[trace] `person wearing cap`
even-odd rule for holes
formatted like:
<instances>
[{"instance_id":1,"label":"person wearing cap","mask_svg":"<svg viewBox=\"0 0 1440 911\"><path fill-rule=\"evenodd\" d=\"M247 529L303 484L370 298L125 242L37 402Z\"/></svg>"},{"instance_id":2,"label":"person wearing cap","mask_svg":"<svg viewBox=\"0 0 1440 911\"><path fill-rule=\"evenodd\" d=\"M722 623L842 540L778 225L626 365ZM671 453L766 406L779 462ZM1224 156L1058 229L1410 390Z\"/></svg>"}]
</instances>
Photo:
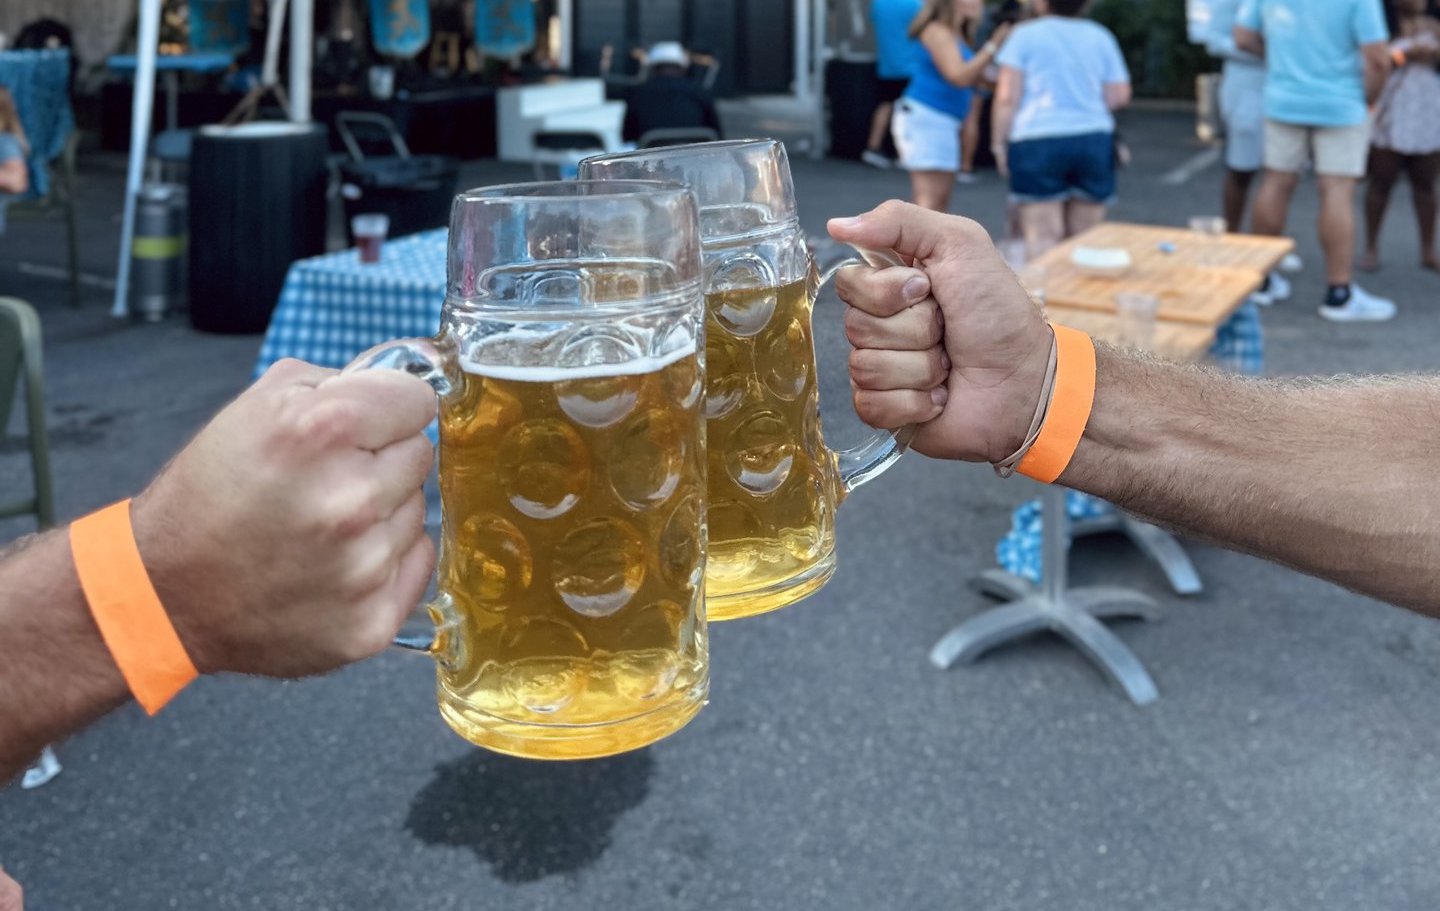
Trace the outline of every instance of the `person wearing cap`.
<instances>
[{"instance_id":1,"label":"person wearing cap","mask_svg":"<svg viewBox=\"0 0 1440 911\"><path fill-rule=\"evenodd\" d=\"M654 44L647 53L647 79L629 92L621 136L628 142L637 142L649 131L659 129L694 128L708 128L721 135L721 127L714 101L703 87L689 77L689 56L680 43L671 41Z\"/></svg>"},{"instance_id":2,"label":"person wearing cap","mask_svg":"<svg viewBox=\"0 0 1440 911\"><path fill-rule=\"evenodd\" d=\"M928 456L991 464L1101 497L1130 512L1233 549L1246 551L1420 613L1440 617L1440 489L1433 481L1439 435L1433 416L1440 407L1440 377L1407 377L1312 381L1265 381L1163 362L1147 355L1094 345L1082 332L1048 324L977 223L892 200L861 216L829 222L834 239L862 248L893 249L913 268L849 267L837 276L837 290L850 307L845 316L856 413L881 429L919 423L911 448Z\"/></svg>"}]
</instances>

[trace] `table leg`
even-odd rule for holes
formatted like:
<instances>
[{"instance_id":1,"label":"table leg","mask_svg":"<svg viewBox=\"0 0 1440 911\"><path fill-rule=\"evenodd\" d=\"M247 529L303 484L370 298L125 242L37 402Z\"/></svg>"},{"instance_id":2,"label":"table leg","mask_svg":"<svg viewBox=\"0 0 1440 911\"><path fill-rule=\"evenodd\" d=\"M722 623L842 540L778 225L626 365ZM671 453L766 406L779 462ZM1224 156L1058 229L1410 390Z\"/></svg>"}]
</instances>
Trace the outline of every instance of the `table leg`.
<instances>
[{"instance_id":1,"label":"table leg","mask_svg":"<svg viewBox=\"0 0 1440 911\"><path fill-rule=\"evenodd\" d=\"M178 107L179 73L174 70L166 70L164 74L166 87L166 129L172 131L178 129Z\"/></svg>"},{"instance_id":2,"label":"table leg","mask_svg":"<svg viewBox=\"0 0 1440 911\"><path fill-rule=\"evenodd\" d=\"M989 569L983 571L969 581L970 588L978 593L1006 601L1017 601L1038 593L1038 589L1030 581L1019 576L999 569Z\"/></svg>"},{"instance_id":3,"label":"table leg","mask_svg":"<svg viewBox=\"0 0 1440 911\"><path fill-rule=\"evenodd\" d=\"M1158 692L1148 672L1129 648L1095 618L1132 617L1149 620L1160 618L1160 606L1145 594L1115 586L1068 590L1068 548L1071 535L1063 489L1051 485L1043 493L1042 580L1038 587L1012 574L989 569L970 581L971 588L1012 602L969 618L942 637L931 650L930 661L942 670L960 662L969 663L999 645L1047 630L1062 636L1084 654L1137 705L1146 705L1158 698Z\"/></svg>"},{"instance_id":4,"label":"table leg","mask_svg":"<svg viewBox=\"0 0 1440 911\"><path fill-rule=\"evenodd\" d=\"M947 669L958 662L971 663L987 651L1001 644L1048 629L1051 625L1045 603L1038 596L988 610L955 627L932 647L929 660L938 668Z\"/></svg>"},{"instance_id":5,"label":"table leg","mask_svg":"<svg viewBox=\"0 0 1440 911\"><path fill-rule=\"evenodd\" d=\"M1121 530L1137 547L1159 565L1165 573L1173 590L1179 595L1192 595L1202 591L1203 586L1193 562L1174 536L1155 525L1124 515L1122 519Z\"/></svg>"},{"instance_id":6,"label":"table leg","mask_svg":"<svg viewBox=\"0 0 1440 911\"><path fill-rule=\"evenodd\" d=\"M1158 697L1158 690L1143 665L1130 649L1103 624L1086 614L1076 611L1069 614L1066 619L1056 630L1100 668L1112 682L1124 690L1134 704L1143 706L1154 702Z\"/></svg>"},{"instance_id":7,"label":"table leg","mask_svg":"<svg viewBox=\"0 0 1440 911\"><path fill-rule=\"evenodd\" d=\"M1072 525L1072 537L1078 537L1108 532L1121 532L1141 551L1160 566L1173 590L1178 594L1187 595L1197 594L1204 589L1193 562L1175 537L1159 527L1135 518L1117 510L1109 515L1075 521Z\"/></svg>"}]
</instances>

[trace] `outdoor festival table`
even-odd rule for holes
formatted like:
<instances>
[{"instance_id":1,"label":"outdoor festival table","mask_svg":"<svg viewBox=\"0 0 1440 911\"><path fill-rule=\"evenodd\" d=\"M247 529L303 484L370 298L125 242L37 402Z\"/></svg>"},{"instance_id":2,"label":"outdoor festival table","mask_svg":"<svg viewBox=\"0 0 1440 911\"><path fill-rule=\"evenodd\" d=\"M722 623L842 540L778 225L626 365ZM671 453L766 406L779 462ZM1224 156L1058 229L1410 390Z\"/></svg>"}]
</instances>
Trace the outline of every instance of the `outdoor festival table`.
<instances>
[{"instance_id":1,"label":"outdoor festival table","mask_svg":"<svg viewBox=\"0 0 1440 911\"><path fill-rule=\"evenodd\" d=\"M1031 265L1042 272L1046 314L1052 322L1084 330L1098 340L1118 344L1122 337L1114 298L1123 293L1151 294L1161 300L1153 350L1166 358L1187 364L1207 355L1219 329L1263 283L1265 277L1293 247L1292 240L1239 235L1207 236L1181 229L1106 222L1053 249ZM1120 617L1157 618L1160 606L1143 593L1115 586L1068 589L1068 553L1071 536L1119 530L1161 565L1178 594L1197 593L1201 585L1192 563L1171 534L1116 510L1071 524L1066 489L1052 483L1042 491L1041 568L1039 585L1005 570L986 570L970 582L977 591L1011 602L963 621L938 641L930 653L933 664L946 669L958 661L971 662L993 647L1046 629L1062 636L1088 657L1137 704L1149 704L1159 696L1153 680L1136 655L1099 620ZM1078 247L1124 247L1131 255L1132 267L1119 277L1098 277L1072 264L1071 253Z\"/></svg>"},{"instance_id":2,"label":"outdoor festival table","mask_svg":"<svg viewBox=\"0 0 1440 911\"><path fill-rule=\"evenodd\" d=\"M296 357L325 367L341 367L370 347L401 337L429 337L438 330L445 293L448 228L440 228L385 242L380 263L362 264L354 248L297 261L289 269L254 371L257 377L279 358Z\"/></svg>"}]
</instances>

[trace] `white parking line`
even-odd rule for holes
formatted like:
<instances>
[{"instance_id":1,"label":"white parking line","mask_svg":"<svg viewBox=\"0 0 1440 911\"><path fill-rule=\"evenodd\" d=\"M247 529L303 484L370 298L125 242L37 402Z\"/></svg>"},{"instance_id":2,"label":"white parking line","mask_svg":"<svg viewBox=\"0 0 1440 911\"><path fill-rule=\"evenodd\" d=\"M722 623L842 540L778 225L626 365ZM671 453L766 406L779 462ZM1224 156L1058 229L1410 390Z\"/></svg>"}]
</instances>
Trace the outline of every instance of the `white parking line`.
<instances>
[{"instance_id":1,"label":"white parking line","mask_svg":"<svg viewBox=\"0 0 1440 911\"><path fill-rule=\"evenodd\" d=\"M38 277L62 280L68 280L70 274L67 269L47 265L23 262L17 263L17 268L22 273ZM115 279L84 273L80 273L78 277L79 283L86 286L109 290L115 290Z\"/></svg>"},{"instance_id":2,"label":"white parking line","mask_svg":"<svg viewBox=\"0 0 1440 911\"><path fill-rule=\"evenodd\" d=\"M1218 146L1199 153L1161 177L1159 182L1169 185L1180 185L1186 183L1201 172L1207 169L1219 161L1221 157L1221 150Z\"/></svg>"}]
</instances>

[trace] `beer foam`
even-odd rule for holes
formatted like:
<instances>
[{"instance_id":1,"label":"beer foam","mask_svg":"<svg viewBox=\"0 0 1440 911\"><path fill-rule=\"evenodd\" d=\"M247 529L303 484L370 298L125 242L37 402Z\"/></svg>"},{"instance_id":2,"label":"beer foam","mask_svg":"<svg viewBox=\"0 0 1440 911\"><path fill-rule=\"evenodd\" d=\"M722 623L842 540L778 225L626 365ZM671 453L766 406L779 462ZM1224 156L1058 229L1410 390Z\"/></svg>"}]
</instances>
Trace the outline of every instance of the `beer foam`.
<instances>
[{"instance_id":1,"label":"beer foam","mask_svg":"<svg viewBox=\"0 0 1440 911\"><path fill-rule=\"evenodd\" d=\"M688 346L660 357L643 357L616 364L601 364L575 367L529 366L482 364L463 357L459 359L461 369L468 374L500 380L547 383L621 376L639 376L657 372L679 361L696 354L696 344L692 341Z\"/></svg>"}]
</instances>

